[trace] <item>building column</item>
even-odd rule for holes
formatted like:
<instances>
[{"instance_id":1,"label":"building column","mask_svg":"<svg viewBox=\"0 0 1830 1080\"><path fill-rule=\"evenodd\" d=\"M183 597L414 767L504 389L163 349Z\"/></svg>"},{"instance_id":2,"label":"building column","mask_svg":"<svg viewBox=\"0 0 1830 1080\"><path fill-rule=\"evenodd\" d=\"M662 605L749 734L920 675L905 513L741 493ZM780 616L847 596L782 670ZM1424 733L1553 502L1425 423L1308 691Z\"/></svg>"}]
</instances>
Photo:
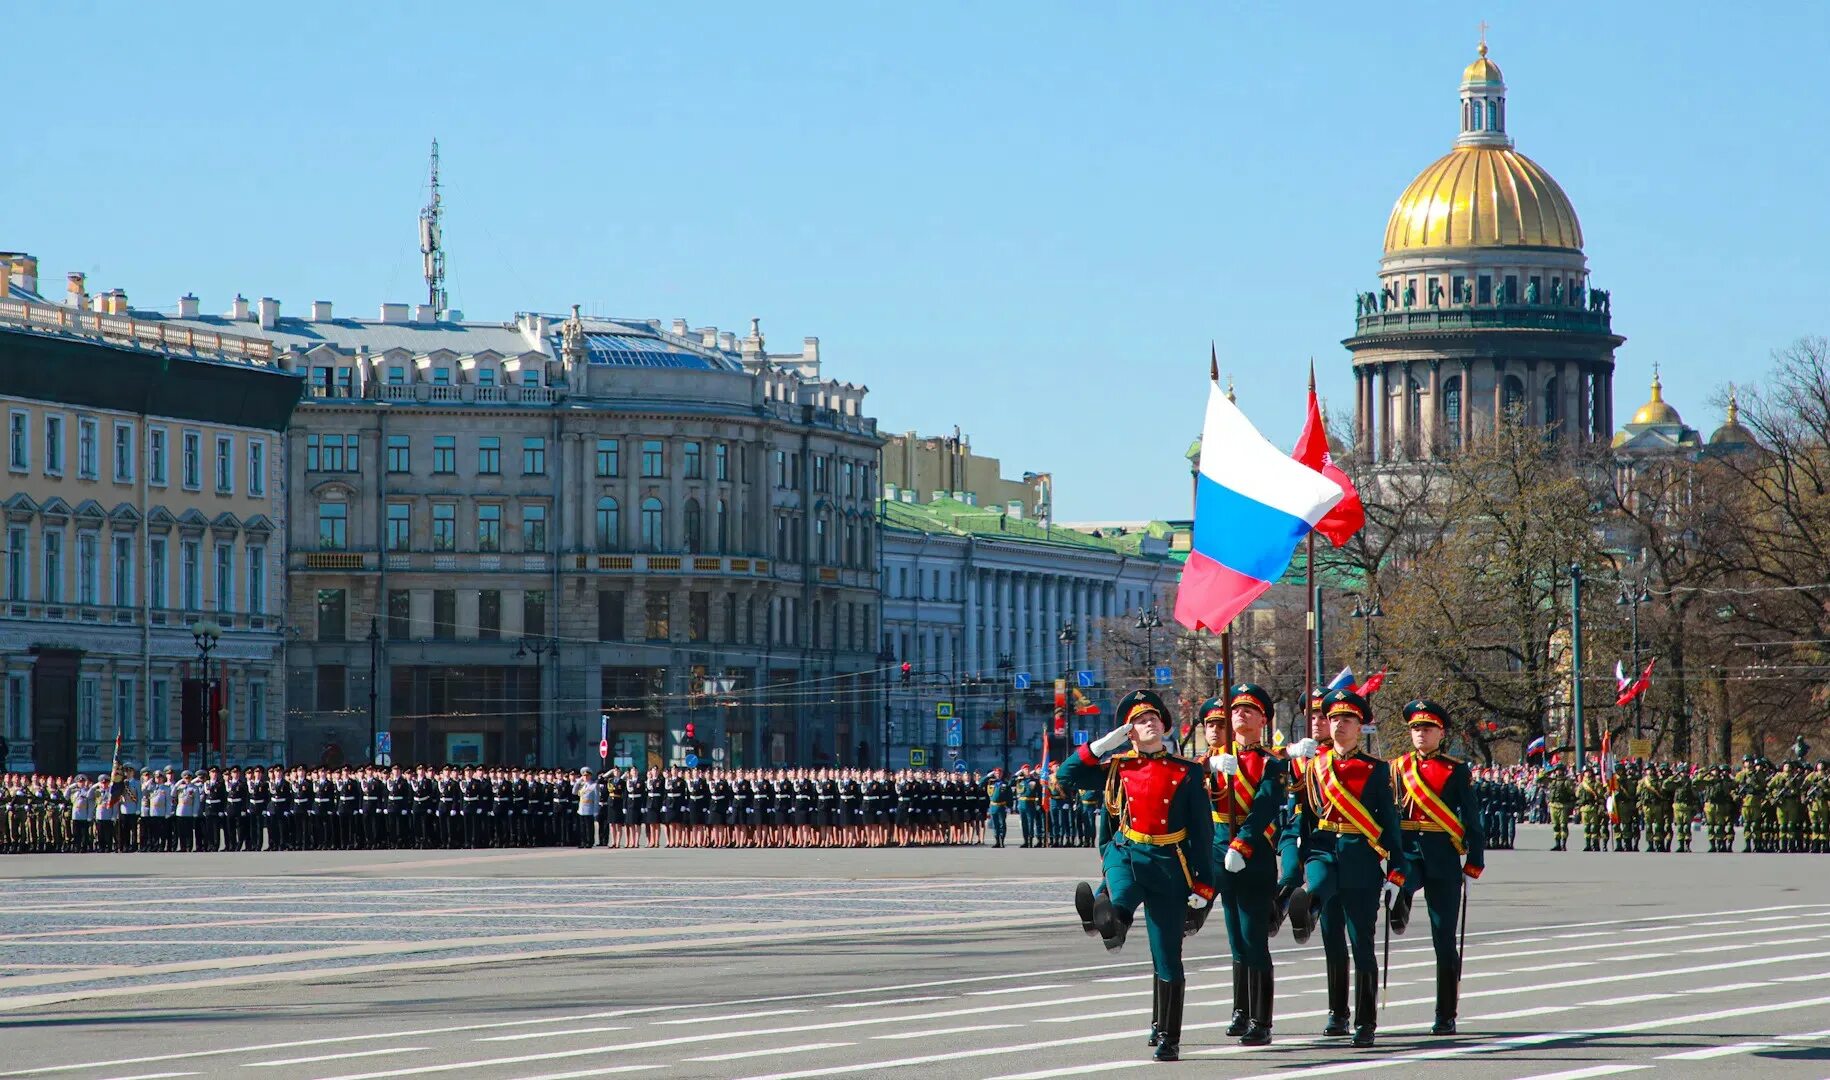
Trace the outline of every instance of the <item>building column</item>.
<instances>
[{"instance_id":1,"label":"building column","mask_svg":"<svg viewBox=\"0 0 1830 1080\"><path fill-rule=\"evenodd\" d=\"M1014 657L1013 636L1012 596L1013 590L1011 576L1009 571L998 571L996 575L996 586L998 598L999 617L995 629L995 638L994 651L997 658L1008 654Z\"/></svg>"},{"instance_id":2,"label":"building column","mask_svg":"<svg viewBox=\"0 0 1830 1080\"><path fill-rule=\"evenodd\" d=\"M1363 454L1369 448L1368 411L1368 396L1366 390L1366 373L1361 366L1356 365L1353 370L1355 382L1355 448Z\"/></svg>"},{"instance_id":3,"label":"building column","mask_svg":"<svg viewBox=\"0 0 1830 1080\"><path fill-rule=\"evenodd\" d=\"M970 568L962 570L962 585L964 589L963 626L964 668L966 673L977 676L981 671L979 659L980 655L978 631L979 612L977 598L977 583L975 574Z\"/></svg>"},{"instance_id":4,"label":"building column","mask_svg":"<svg viewBox=\"0 0 1830 1080\"><path fill-rule=\"evenodd\" d=\"M1375 410L1377 417L1377 460L1382 463L1390 460L1392 448L1392 435L1390 398L1391 365L1383 362L1378 365Z\"/></svg>"},{"instance_id":5,"label":"building column","mask_svg":"<svg viewBox=\"0 0 1830 1080\"><path fill-rule=\"evenodd\" d=\"M1494 362L1495 380L1493 391L1493 403L1494 431L1497 432L1504 418L1505 401L1506 365L1504 360Z\"/></svg>"},{"instance_id":6,"label":"building column","mask_svg":"<svg viewBox=\"0 0 1830 1080\"><path fill-rule=\"evenodd\" d=\"M1472 373L1473 367L1471 359L1463 359L1462 364L1459 407L1460 411L1459 421L1462 446L1471 444L1473 435L1472 410Z\"/></svg>"},{"instance_id":7,"label":"building column","mask_svg":"<svg viewBox=\"0 0 1830 1080\"><path fill-rule=\"evenodd\" d=\"M1526 417L1529 424L1534 427L1542 427L1545 422L1542 389L1538 375L1538 360L1528 358L1525 362L1526 373L1525 382Z\"/></svg>"},{"instance_id":8,"label":"building column","mask_svg":"<svg viewBox=\"0 0 1830 1080\"><path fill-rule=\"evenodd\" d=\"M1431 360L1429 368L1428 389L1430 402L1425 434L1427 448L1425 457L1433 459L1439 456L1436 443L1442 430L1443 418L1442 400L1441 365L1439 360Z\"/></svg>"}]
</instances>

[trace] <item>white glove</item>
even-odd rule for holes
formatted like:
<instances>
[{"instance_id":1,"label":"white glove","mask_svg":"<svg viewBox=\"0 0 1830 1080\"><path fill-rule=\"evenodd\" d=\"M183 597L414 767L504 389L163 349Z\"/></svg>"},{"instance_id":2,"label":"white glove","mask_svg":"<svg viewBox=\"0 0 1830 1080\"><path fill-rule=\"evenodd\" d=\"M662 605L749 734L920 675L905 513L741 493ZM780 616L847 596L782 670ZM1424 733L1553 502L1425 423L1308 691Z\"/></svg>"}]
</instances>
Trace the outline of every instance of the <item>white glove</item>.
<instances>
[{"instance_id":1,"label":"white glove","mask_svg":"<svg viewBox=\"0 0 1830 1080\"><path fill-rule=\"evenodd\" d=\"M1246 868L1247 862L1244 856L1237 851L1229 847L1224 858L1224 870L1235 873L1241 872Z\"/></svg>"},{"instance_id":2,"label":"white glove","mask_svg":"<svg viewBox=\"0 0 1830 1080\"><path fill-rule=\"evenodd\" d=\"M1130 724L1125 724L1089 744L1091 752L1096 756L1102 757L1117 750L1130 740L1132 728Z\"/></svg>"},{"instance_id":3,"label":"white glove","mask_svg":"<svg viewBox=\"0 0 1830 1080\"><path fill-rule=\"evenodd\" d=\"M1210 901L1197 894L1191 893L1188 898L1187 902L1187 906L1192 909L1199 910L1205 908L1209 905Z\"/></svg>"},{"instance_id":4,"label":"white glove","mask_svg":"<svg viewBox=\"0 0 1830 1080\"><path fill-rule=\"evenodd\" d=\"M1315 757L1319 751L1319 746L1315 739L1306 737L1296 743L1289 749L1288 754L1291 758L1302 759L1307 759Z\"/></svg>"},{"instance_id":5,"label":"white glove","mask_svg":"<svg viewBox=\"0 0 1830 1080\"><path fill-rule=\"evenodd\" d=\"M1401 888L1397 883L1387 880L1381 888L1381 903L1383 907L1389 908L1397 902L1402 892Z\"/></svg>"},{"instance_id":6,"label":"white glove","mask_svg":"<svg viewBox=\"0 0 1830 1080\"><path fill-rule=\"evenodd\" d=\"M1238 760L1235 755L1228 753L1221 753L1210 758L1212 770L1216 773L1232 777L1238 774Z\"/></svg>"}]
</instances>

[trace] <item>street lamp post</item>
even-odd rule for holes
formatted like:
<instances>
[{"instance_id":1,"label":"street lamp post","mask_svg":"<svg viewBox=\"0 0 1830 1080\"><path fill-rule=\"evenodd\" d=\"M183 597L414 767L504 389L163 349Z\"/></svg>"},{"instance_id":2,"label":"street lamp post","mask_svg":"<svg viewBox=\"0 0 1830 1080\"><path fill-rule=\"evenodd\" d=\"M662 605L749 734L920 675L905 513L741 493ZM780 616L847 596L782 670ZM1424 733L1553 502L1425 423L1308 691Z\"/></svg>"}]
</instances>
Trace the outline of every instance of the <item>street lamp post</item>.
<instances>
[{"instance_id":1,"label":"street lamp post","mask_svg":"<svg viewBox=\"0 0 1830 1080\"><path fill-rule=\"evenodd\" d=\"M1370 675L1373 663L1372 634L1373 620L1384 616L1383 609L1375 598L1370 607L1365 605L1364 598L1356 596L1354 609L1349 613L1351 618L1362 620L1364 632L1364 656L1363 663L1366 673Z\"/></svg>"},{"instance_id":2,"label":"street lamp post","mask_svg":"<svg viewBox=\"0 0 1830 1080\"><path fill-rule=\"evenodd\" d=\"M1074 669L1074 647L1078 639L1078 631L1072 621L1064 619L1058 633L1058 640L1063 647L1063 670L1065 675ZM1059 720L1065 724L1066 718L1065 713Z\"/></svg>"},{"instance_id":3,"label":"street lamp post","mask_svg":"<svg viewBox=\"0 0 1830 1080\"><path fill-rule=\"evenodd\" d=\"M1635 674L1639 671L1640 646L1639 625L1639 611L1642 604L1650 603L1651 597L1643 576L1630 591L1625 581L1621 582L1616 602L1618 606L1631 608L1630 648L1632 669ZM1643 693L1634 699L1635 738L1643 738Z\"/></svg>"},{"instance_id":4,"label":"street lamp post","mask_svg":"<svg viewBox=\"0 0 1830 1080\"><path fill-rule=\"evenodd\" d=\"M1147 674L1154 672L1154 631L1163 625L1155 604L1147 609L1140 607L1134 623L1135 628L1145 630L1147 641Z\"/></svg>"},{"instance_id":5,"label":"street lamp post","mask_svg":"<svg viewBox=\"0 0 1830 1080\"><path fill-rule=\"evenodd\" d=\"M370 630L367 637L371 655L368 714L369 724L369 761L371 765L376 764L378 739L377 724L377 689L379 646L381 639L378 628L378 620L372 617Z\"/></svg>"},{"instance_id":6,"label":"street lamp post","mask_svg":"<svg viewBox=\"0 0 1830 1080\"><path fill-rule=\"evenodd\" d=\"M211 731L213 698L210 674L210 655L219 645L222 631L220 625L213 620L198 620L191 625L190 630L199 653L202 667L202 708L199 710L204 722L203 742L200 751L200 768L207 770L209 746ZM218 746L218 759L220 765L222 750Z\"/></svg>"},{"instance_id":7,"label":"street lamp post","mask_svg":"<svg viewBox=\"0 0 1830 1080\"><path fill-rule=\"evenodd\" d=\"M517 659L526 659L531 652L534 659L539 697L539 707L537 713L536 745L538 745L538 731L544 724L546 699L543 663L545 657L551 656L556 665L560 644L557 639L523 638L513 655ZM517 739L516 752L520 750Z\"/></svg>"},{"instance_id":8,"label":"street lamp post","mask_svg":"<svg viewBox=\"0 0 1830 1080\"><path fill-rule=\"evenodd\" d=\"M1011 731L1012 723L1010 705L1010 697L1013 679L1014 663L1010 654L1000 654L997 661L997 667L1003 687L1003 708L999 718L1003 737L1002 763L1004 775L1009 776L1011 744Z\"/></svg>"},{"instance_id":9,"label":"street lamp post","mask_svg":"<svg viewBox=\"0 0 1830 1080\"><path fill-rule=\"evenodd\" d=\"M877 657L879 665L879 680L882 691L882 726L881 737L882 767L887 773L891 768L890 731L891 719L890 686L890 671L895 662L895 655L886 636Z\"/></svg>"}]
</instances>

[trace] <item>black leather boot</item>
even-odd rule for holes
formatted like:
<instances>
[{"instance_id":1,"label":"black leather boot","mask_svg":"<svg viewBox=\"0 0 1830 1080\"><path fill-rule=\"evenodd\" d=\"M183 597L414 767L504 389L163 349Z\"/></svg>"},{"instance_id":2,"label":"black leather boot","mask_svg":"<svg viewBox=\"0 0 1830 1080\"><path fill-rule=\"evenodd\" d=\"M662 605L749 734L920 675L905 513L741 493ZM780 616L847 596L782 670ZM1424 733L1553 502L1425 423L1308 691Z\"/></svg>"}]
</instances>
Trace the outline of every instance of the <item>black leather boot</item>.
<instances>
[{"instance_id":1,"label":"black leather boot","mask_svg":"<svg viewBox=\"0 0 1830 1080\"><path fill-rule=\"evenodd\" d=\"M1077 883L1074 901L1077 914L1081 922L1083 931L1090 936L1098 934L1094 921L1095 903L1094 888L1086 882Z\"/></svg>"},{"instance_id":2,"label":"black leather boot","mask_svg":"<svg viewBox=\"0 0 1830 1080\"><path fill-rule=\"evenodd\" d=\"M1153 1047L1159 1045L1161 1038L1162 1011L1165 983L1155 978L1153 973L1152 980L1153 994L1150 1032L1147 1045Z\"/></svg>"},{"instance_id":3,"label":"black leather boot","mask_svg":"<svg viewBox=\"0 0 1830 1080\"><path fill-rule=\"evenodd\" d=\"M1328 1018L1322 1034L1326 1036L1344 1036L1349 1034L1350 1015L1348 1009L1349 983L1348 961L1345 957L1340 959L1326 958L1325 965L1328 1005Z\"/></svg>"},{"instance_id":4,"label":"black leather boot","mask_svg":"<svg viewBox=\"0 0 1830 1080\"><path fill-rule=\"evenodd\" d=\"M1114 908L1111 904L1108 896L1101 894L1096 897L1093 912L1093 922L1096 930L1103 939L1105 947L1110 951L1114 951L1122 947L1131 922L1131 916Z\"/></svg>"},{"instance_id":5,"label":"black leather boot","mask_svg":"<svg viewBox=\"0 0 1830 1080\"><path fill-rule=\"evenodd\" d=\"M1391 933L1398 936L1402 936L1407 928L1411 912L1412 904L1415 894L1408 894L1400 891L1399 895L1392 903L1388 918Z\"/></svg>"},{"instance_id":6,"label":"black leather boot","mask_svg":"<svg viewBox=\"0 0 1830 1080\"><path fill-rule=\"evenodd\" d=\"M1226 1031L1228 1037L1237 1038L1245 1035L1250 1024L1250 973L1243 963L1235 960L1232 965L1233 999L1233 1010L1230 1024Z\"/></svg>"},{"instance_id":7,"label":"black leather boot","mask_svg":"<svg viewBox=\"0 0 1830 1080\"><path fill-rule=\"evenodd\" d=\"M1435 1019L1431 1031L1432 1035L1456 1035L1456 1021L1458 1002L1459 976L1458 964L1452 961L1447 964L1438 963L1436 975L1436 994Z\"/></svg>"},{"instance_id":8,"label":"black leather boot","mask_svg":"<svg viewBox=\"0 0 1830 1080\"><path fill-rule=\"evenodd\" d=\"M1352 1046L1361 1048L1373 1046L1376 1027L1377 998L1379 989L1378 975L1376 971L1356 971L1354 981L1354 1024Z\"/></svg>"},{"instance_id":9,"label":"black leather boot","mask_svg":"<svg viewBox=\"0 0 1830 1080\"><path fill-rule=\"evenodd\" d=\"M1315 924L1309 892L1303 887L1298 887L1291 896L1287 909L1287 913L1294 940L1297 944L1306 943L1315 928Z\"/></svg>"},{"instance_id":10,"label":"black leather boot","mask_svg":"<svg viewBox=\"0 0 1830 1080\"><path fill-rule=\"evenodd\" d=\"M1163 1003L1161 1040L1155 1050L1154 1058L1158 1061L1179 1061L1179 1046L1186 984L1185 979L1162 983Z\"/></svg>"},{"instance_id":11,"label":"black leather boot","mask_svg":"<svg viewBox=\"0 0 1830 1080\"><path fill-rule=\"evenodd\" d=\"M1248 998L1251 1008L1250 1026L1241 1040L1241 1046L1267 1046L1271 1041L1273 986L1273 969L1266 968L1248 971Z\"/></svg>"}]
</instances>

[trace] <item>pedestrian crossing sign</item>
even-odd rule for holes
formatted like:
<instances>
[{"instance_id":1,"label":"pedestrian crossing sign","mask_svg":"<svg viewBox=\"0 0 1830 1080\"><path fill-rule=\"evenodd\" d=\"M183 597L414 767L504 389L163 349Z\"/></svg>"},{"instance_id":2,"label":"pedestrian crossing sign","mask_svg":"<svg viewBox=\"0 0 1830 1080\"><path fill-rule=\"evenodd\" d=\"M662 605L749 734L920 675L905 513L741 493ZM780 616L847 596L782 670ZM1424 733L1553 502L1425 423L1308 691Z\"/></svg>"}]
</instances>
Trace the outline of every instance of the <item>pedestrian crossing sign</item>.
<instances>
[{"instance_id":1,"label":"pedestrian crossing sign","mask_svg":"<svg viewBox=\"0 0 1830 1080\"><path fill-rule=\"evenodd\" d=\"M951 720L954 716L954 707L952 702L948 701L941 701L936 704L935 708L936 714L936 718L940 720Z\"/></svg>"},{"instance_id":2,"label":"pedestrian crossing sign","mask_svg":"<svg viewBox=\"0 0 1830 1080\"><path fill-rule=\"evenodd\" d=\"M909 751L909 763L911 767L925 767L927 763L927 751L923 748L911 748Z\"/></svg>"}]
</instances>

